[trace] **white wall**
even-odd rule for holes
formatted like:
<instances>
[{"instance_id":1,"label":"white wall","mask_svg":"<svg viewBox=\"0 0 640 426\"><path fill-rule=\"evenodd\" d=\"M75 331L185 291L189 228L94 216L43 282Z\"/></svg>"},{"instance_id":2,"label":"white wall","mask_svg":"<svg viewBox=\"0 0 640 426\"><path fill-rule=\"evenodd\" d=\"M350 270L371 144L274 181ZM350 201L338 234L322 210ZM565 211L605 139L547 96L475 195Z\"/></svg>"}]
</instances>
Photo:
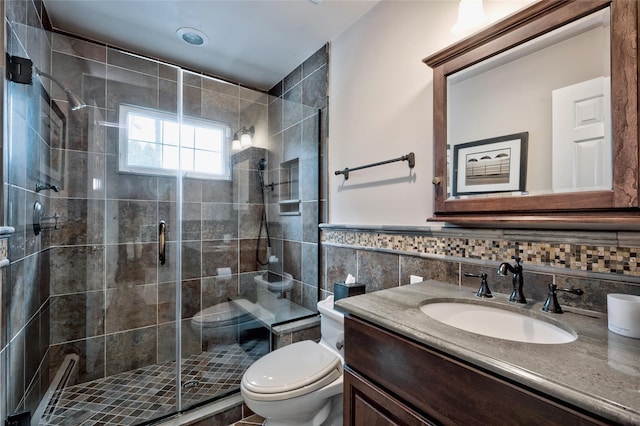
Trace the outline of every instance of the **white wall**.
<instances>
[{"instance_id":1,"label":"white wall","mask_svg":"<svg viewBox=\"0 0 640 426\"><path fill-rule=\"evenodd\" d=\"M433 175L432 153L433 87L431 70L421 60L461 38L452 34L450 30L457 17L458 0L428 0L414 1L388 0L382 1L339 36L332 40L330 65L329 186L329 222L335 224L424 226L433 212L433 195L431 182ZM410 152L415 152L416 165L411 174L406 162L395 163L355 172L345 181L343 176L335 176L334 171L399 157ZM528 0L485 1L485 11L489 17L504 16L532 1Z\"/></svg>"}]
</instances>

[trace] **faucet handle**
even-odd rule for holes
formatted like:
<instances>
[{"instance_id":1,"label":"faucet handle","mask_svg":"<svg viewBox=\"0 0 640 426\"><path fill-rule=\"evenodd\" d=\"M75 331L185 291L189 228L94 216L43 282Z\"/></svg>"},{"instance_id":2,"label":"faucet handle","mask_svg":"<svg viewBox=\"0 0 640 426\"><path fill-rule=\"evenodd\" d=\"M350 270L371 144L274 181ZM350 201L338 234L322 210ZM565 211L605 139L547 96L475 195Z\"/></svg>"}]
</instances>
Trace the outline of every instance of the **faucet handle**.
<instances>
[{"instance_id":1,"label":"faucet handle","mask_svg":"<svg viewBox=\"0 0 640 426\"><path fill-rule=\"evenodd\" d=\"M487 274L485 273L476 274L464 272L463 275L467 277L476 277L481 278L486 280L487 276Z\"/></svg>"},{"instance_id":2,"label":"faucet handle","mask_svg":"<svg viewBox=\"0 0 640 426\"><path fill-rule=\"evenodd\" d=\"M490 290L489 286L487 282L487 273L474 274L466 272L462 274L467 277L476 277L481 278L481 284L475 296L479 297L492 298L493 296Z\"/></svg>"},{"instance_id":3,"label":"faucet handle","mask_svg":"<svg viewBox=\"0 0 640 426\"><path fill-rule=\"evenodd\" d=\"M549 284L549 290L547 298L542 308L542 311L549 312L557 313L561 314L563 311L558 301L557 296L557 291L561 291L566 292L580 296L584 294L584 292L582 289L578 289L572 286L571 288L567 289L562 289L557 287L557 285L552 283L553 284Z\"/></svg>"},{"instance_id":4,"label":"faucet handle","mask_svg":"<svg viewBox=\"0 0 640 426\"><path fill-rule=\"evenodd\" d=\"M558 288L557 291L561 291L566 292L580 296L584 294L584 292L582 289L576 288L572 286L571 288L567 289L562 289Z\"/></svg>"},{"instance_id":5,"label":"faucet handle","mask_svg":"<svg viewBox=\"0 0 640 426\"><path fill-rule=\"evenodd\" d=\"M557 299L557 285L552 283L553 284L549 284L549 290L547 298L541 310L545 312L551 312L560 314L564 312L563 311Z\"/></svg>"}]
</instances>

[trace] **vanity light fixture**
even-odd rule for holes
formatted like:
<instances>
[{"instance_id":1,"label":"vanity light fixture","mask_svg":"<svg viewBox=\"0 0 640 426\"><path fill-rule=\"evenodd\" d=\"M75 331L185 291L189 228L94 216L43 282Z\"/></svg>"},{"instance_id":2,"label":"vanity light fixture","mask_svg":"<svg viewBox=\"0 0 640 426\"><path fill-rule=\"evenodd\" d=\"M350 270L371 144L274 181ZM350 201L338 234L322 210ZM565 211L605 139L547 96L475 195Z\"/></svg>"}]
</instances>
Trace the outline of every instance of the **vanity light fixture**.
<instances>
[{"instance_id":1,"label":"vanity light fixture","mask_svg":"<svg viewBox=\"0 0 640 426\"><path fill-rule=\"evenodd\" d=\"M236 132L234 134L232 144L232 150L237 151L245 148L252 145L253 137L255 133L255 129L253 125L248 128L244 126Z\"/></svg>"},{"instance_id":2,"label":"vanity light fixture","mask_svg":"<svg viewBox=\"0 0 640 426\"><path fill-rule=\"evenodd\" d=\"M200 46L208 44L208 37L202 32L194 28L188 27L180 27L176 32L177 37L181 40L191 45Z\"/></svg>"},{"instance_id":3,"label":"vanity light fixture","mask_svg":"<svg viewBox=\"0 0 640 426\"><path fill-rule=\"evenodd\" d=\"M452 27L451 32L455 34L461 34L468 33L486 24L487 23L487 19L483 9L483 0L460 0L458 11L458 15L456 23Z\"/></svg>"}]
</instances>

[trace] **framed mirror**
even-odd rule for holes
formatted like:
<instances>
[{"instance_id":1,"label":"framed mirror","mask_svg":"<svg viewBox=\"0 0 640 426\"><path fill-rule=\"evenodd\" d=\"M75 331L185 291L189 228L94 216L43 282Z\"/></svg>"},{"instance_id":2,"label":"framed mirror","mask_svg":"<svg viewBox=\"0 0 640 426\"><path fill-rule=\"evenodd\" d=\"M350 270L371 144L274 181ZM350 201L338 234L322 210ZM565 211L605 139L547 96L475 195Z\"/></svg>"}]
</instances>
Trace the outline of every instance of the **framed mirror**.
<instances>
[{"instance_id":1,"label":"framed mirror","mask_svg":"<svg viewBox=\"0 0 640 426\"><path fill-rule=\"evenodd\" d=\"M638 128L637 124L638 34L638 3L621 0L572 0L563 2L539 2L423 60L434 70L434 166L435 220L471 223L491 220L508 222L535 221L602 221L613 217L637 217L638 201ZM513 140L510 145L486 144L506 138ZM527 144L512 142L521 139L512 135L527 135ZM483 149L463 149L479 146Z\"/></svg>"}]
</instances>

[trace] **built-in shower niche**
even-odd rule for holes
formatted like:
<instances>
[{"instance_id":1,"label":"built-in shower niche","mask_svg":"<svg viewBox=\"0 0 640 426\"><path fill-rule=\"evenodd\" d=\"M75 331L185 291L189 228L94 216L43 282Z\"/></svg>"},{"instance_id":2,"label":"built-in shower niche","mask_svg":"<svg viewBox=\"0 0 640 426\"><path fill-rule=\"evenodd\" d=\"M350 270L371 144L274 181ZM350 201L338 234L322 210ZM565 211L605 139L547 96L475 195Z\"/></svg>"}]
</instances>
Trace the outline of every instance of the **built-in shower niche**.
<instances>
[{"instance_id":1,"label":"built-in shower niche","mask_svg":"<svg viewBox=\"0 0 640 426\"><path fill-rule=\"evenodd\" d=\"M301 203L299 189L299 159L296 158L291 160L281 163L281 184L280 199L278 202L280 215L300 215L300 205Z\"/></svg>"}]
</instances>

